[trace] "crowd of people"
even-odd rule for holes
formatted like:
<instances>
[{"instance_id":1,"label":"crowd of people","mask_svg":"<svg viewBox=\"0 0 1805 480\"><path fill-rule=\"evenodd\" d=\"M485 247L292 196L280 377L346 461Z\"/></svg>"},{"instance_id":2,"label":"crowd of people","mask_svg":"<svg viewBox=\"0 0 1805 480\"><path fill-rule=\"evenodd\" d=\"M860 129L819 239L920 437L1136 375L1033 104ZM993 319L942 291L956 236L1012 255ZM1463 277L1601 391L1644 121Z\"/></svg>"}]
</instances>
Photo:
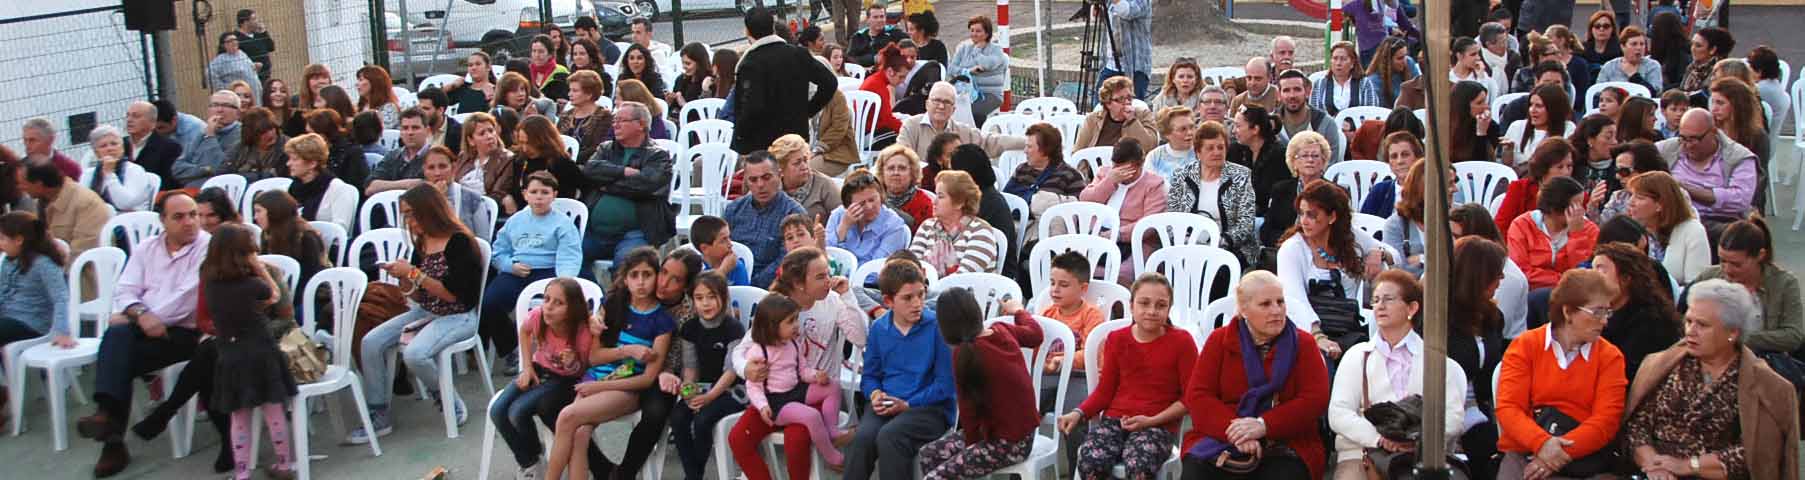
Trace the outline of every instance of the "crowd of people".
<instances>
[{"instance_id":1,"label":"crowd of people","mask_svg":"<svg viewBox=\"0 0 1805 480\"><path fill-rule=\"evenodd\" d=\"M485 411L523 478L632 478L668 434L686 479L701 479L720 441L749 480L773 477L759 444L780 430L788 477L808 479L815 460L850 479L977 478L1028 460L1054 428L1069 437L1058 449L1078 478L1151 478L1178 467L1183 478L1368 478L1416 465L1420 422L1424 384L1442 383L1445 436L1467 478L1797 478L1800 373L1805 350L1805 308L1797 278L1775 262L1774 236L1762 214L1776 127L1791 106L1774 49L1760 45L1738 59L1722 6L1591 13L1583 41L1541 0L1459 14L1451 64L1451 185L1433 186L1424 145L1422 31L1408 1L1363 0L1350 6L1356 41L1333 44L1320 78L1295 67L1296 40L1277 36L1239 79L1207 83L1195 60L1175 61L1152 92L1148 0L1113 0L1107 7L1120 39L1098 83L1099 104L1072 137L1043 122L1015 136L959 121L1004 109L1008 58L992 40L998 26L979 15L950 53L932 11L911 11L896 25L875 5L840 47L812 26L793 33L761 7L745 14L746 46L716 49L654 42L651 22L637 19L624 50L602 37L593 19L537 37L496 76L487 53L468 56L469 76L398 99L382 66L360 67L346 89L325 65L308 65L294 84L268 76L272 45L253 11L238 14L240 29L220 36L204 119L160 99L127 105L125 127L95 127L82 162L59 152L49 120L25 122L23 155L1 146L0 342L63 350L97 338L92 414L76 421L78 434L103 444L93 475L113 477L131 464L125 437L156 438L189 399L197 396L224 442L212 468L250 478L253 412L261 412L277 453L271 477L294 476L288 419L299 380L278 341L297 328L296 312L325 304L294 289L330 267L362 268L373 281L353 319L319 322L321 331L355 325L353 352L370 421L344 441L367 444L400 428L393 412L418 382L457 426L469 418L464 398L440 386L439 356L473 337L491 349L505 386ZM1247 273L1212 291L1229 315L1199 322L1184 283L1141 265L1140 221L1174 213L1216 226L1212 244ZM1431 192L1447 192L1453 247L1444 378L1426 378L1423 318ZM720 98L737 159L719 185L700 184L704 166L680 147L683 104ZM1064 231L1047 214L1074 201L1107 206L1119 270L1107 270L1078 251L1033 255ZM331 256L324 229L363 235L377 196L389 198L412 255L375 262L363 251ZM1491 199L1453 182L1462 162L1500 163L1518 174ZM133 382L185 361L171 393L133 424ZM96 331L83 331L69 296L109 280L113 307ZM1327 176L1334 163L1381 160L1390 177L1359 193ZM696 216L674 201L674 175L727 200L717 214ZM1027 286L1028 298L999 298L935 283L956 274ZM638 414L623 457L610 459L591 439L598 425ZM161 233L134 241L102 226L123 212L155 212ZM104 243L129 254L118 276L67 271ZM289 182L241 201L209 181L224 175ZM857 89L881 99L870 125L853 125L847 92ZM1338 125L1336 113L1361 105L1393 109L1388 118ZM515 301L533 284L545 284L543 304L514 319ZM1072 151L1108 147L1103 163L1067 162ZM1357 214L1386 219L1378 236L1353 226ZM286 255L301 267L289 273L257 255ZM656 64L677 57L681 74L667 81ZM590 278L608 278L600 298L584 292ZM1120 311L1097 299L1124 290ZM558 203L580 201L579 224ZM993 166L1019 151L1013 171Z\"/></svg>"}]
</instances>

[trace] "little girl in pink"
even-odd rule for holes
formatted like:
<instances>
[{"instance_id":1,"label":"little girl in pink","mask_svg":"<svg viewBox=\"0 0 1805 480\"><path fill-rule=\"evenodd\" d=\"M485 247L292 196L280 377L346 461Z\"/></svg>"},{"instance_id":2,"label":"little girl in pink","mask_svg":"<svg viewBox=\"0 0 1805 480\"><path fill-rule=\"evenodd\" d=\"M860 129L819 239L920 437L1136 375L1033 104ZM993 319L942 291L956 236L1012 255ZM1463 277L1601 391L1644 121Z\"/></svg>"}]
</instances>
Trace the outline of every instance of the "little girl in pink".
<instances>
[{"instance_id":1,"label":"little girl in pink","mask_svg":"<svg viewBox=\"0 0 1805 480\"><path fill-rule=\"evenodd\" d=\"M838 424L840 391L835 381L828 374L801 361L801 350L797 344L799 304L780 294L769 294L756 305L751 333L754 347L745 349L748 361L763 360L768 366L769 373L764 382L748 382L748 398L769 425L801 424L807 428L815 449L829 465L837 470L844 461L834 442L835 430Z\"/></svg>"}]
</instances>

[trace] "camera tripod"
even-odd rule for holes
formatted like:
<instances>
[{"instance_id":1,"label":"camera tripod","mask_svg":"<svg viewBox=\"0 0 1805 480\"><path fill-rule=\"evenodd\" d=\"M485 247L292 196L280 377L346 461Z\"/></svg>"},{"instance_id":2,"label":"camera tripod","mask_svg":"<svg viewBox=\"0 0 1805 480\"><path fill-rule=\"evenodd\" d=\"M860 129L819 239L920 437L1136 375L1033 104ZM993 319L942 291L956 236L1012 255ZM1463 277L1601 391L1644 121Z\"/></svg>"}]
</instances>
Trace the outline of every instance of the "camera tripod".
<instances>
[{"instance_id":1,"label":"camera tripod","mask_svg":"<svg viewBox=\"0 0 1805 480\"><path fill-rule=\"evenodd\" d=\"M1095 98L1100 81L1099 74L1105 67L1104 61L1096 50L1107 43L1108 51L1118 69L1121 64L1121 52L1116 44L1109 16L1107 0L1087 0L1069 20L1084 20L1084 25L1081 39L1080 64L1080 88L1076 105L1089 105L1101 100Z\"/></svg>"}]
</instances>

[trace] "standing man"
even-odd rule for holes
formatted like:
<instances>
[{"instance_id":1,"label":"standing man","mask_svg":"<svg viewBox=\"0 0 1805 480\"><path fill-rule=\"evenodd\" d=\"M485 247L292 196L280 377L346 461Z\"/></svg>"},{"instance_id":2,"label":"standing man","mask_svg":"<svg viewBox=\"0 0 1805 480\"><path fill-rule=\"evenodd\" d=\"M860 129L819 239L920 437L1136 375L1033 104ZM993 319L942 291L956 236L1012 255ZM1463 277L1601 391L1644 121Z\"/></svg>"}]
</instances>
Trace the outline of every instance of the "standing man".
<instances>
[{"instance_id":1,"label":"standing man","mask_svg":"<svg viewBox=\"0 0 1805 480\"><path fill-rule=\"evenodd\" d=\"M226 89L213 93L210 99L205 129L195 149L176 162L172 169L173 176L187 188L198 188L225 165L228 152L235 152L240 143L241 133L239 120L240 96Z\"/></svg>"},{"instance_id":2,"label":"standing man","mask_svg":"<svg viewBox=\"0 0 1805 480\"><path fill-rule=\"evenodd\" d=\"M29 165L49 163L53 165L66 176L77 179L81 177L82 168L79 164L59 151L55 149L56 134L53 125L47 118L35 117L26 121L22 128L22 137L25 148L25 163Z\"/></svg>"},{"instance_id":3,"label":"standing man","mask_svg":"<svg viewBox=\"0 0 1805 480\"><path fill-rule=\"evenodd\" d=\"M654 28L650 20L644 17L636 17L631 22L631 36L632 42L650 50L654 60L662 62L670 56L673 51L671 46L662 42L656 41L653 37Z\"/></svg>"},{"instance_id":4,"label":"standing man","mask_svg":"<svg viewBox=\"0 0 1805 480\"><path fill-rule=\"evenodd\" d=\"M622 53L619 47L611 41L605 39L600 32L597 21L592 17L588 16L578 17L574 24L575 36L595 42L602 51L605 61L602 63L611 65L616 63Z\"/></svg>"},{"instance_id":5,"label":"standing man","mask_svg":"<svg viewBox=\"0 0 1805 480\"><path fill-rule=\"evenodd\" d=\"M745 244L753 250L753 258L781 259L784 252L781 225L784 218L790 215L806 213L802 206L780 190L780 181L776 175L776 165L773 156L762 149L754 151L743 159L744 183L748 193L728 204L724 210L724 218L731 227L730 235L733 241ZM754 285L769 285L774 278L780 261L758 262L751 278Z\"/></svg>"},{"instance_id":6,"label":"standing man","mask_svg":"<svg viewBox=\"0 0 1805 480\"><path fill-rule=\"evenodd\" d=\"M1133 80L1135 98L1145 99L1151 73L1151 18L1152 10L1150 0L1111 0L1107 14L1115 39L1104 43L1102 68L1099 75L1098 84L1111 76L1128 76ZM1100 8L1095 13L1102 13Z\"/></svg>"},{"instance_id":7,"label":"standing man","mask_svg":"<svg viewBox=\"0 0 1805 480\"><path fill-rule=\"evenodd\" d=\"M418 92L416 107L424 114L427 128L431 131L430 144L444 145L455 153L461 153L461 124L446 114L446 109L450 104L448 97L438 87L430 87Z\"/></svg>"},{"instance_id":8,"label":"standing man","mask_svg":"<svg viewBox=\"0 0 1805 480\"><path fill-rule=\"evenodd\" d=\"M901 30L888 24L884 3L874 3L865 9L865 26L852 35L846 54L847 61L869 68L875 64L877 53L891 43L899 42L907 37Z\"/></svg>"},{"instance_id":9,"label":"standing man","mask_svg":"<svg viewBox=\"0 0 1805 480\"><path fill-rule=\"evenodd\" d=\"M864 12L862 0L833 0L835 4L832 9L832 21L835 28L836 42L841 45L848 45L855 26L860 24L860 15Z\"/></svg>"},{"instance_id":10,"label":"standing man","mask_svg":"<svg viewBox=\"0 0 1805 480\"><path fill-rule=\"evenodd\" d=\"M732 148L738 152L763 151L777 138L785 134L809 135L809 120L826 106L838 89L838 80L835 74L803 48L788 44L775 34L775 21L770 11L756 6L745 15L746 37L754 40L738 66L738 75L729 108L736 112Z\"/></svg>"},{"instance_id":11,"label":"standing man","mask_svg":"<svg viewBox=\"0 0 1805 480\"><path fill-rule=\"evenodd\" d=\"M68 258L72 259L97 245L101 228L111 217L111 207L97 194L79 183L76 177L65 177L56 167L45 164L28 164L14 170L15 182L21 192L35 199L39 207L39 218L47 225L47 232L51 237L65 241L69 247Z\"/></svg>"},{"instance_id":12,"label":"standing man","mask_svg":"<svg viewBox=\"0 0 1805 480\"><path fill-rule=\"evenodd\" d=\"M158 175L163 180L159 190L179 189L181 184L172 177L171 169L182 153L182 147L167 136L157 132L157 109L151 102L137 101L129 105L126 112L126 146L128 157L149 172Z\"/></svg>"},{"instance_id":13,"label":"standing man","mask_svg":"<svg viewBox=\"0 0 1805 480\"><path fill-rule=\"evenodd\" d=\"M1291 137L1304 131L1314 131L1324 136L1332 148L1324 166L1342 161L1343 134L1334 117L1321 110L1307 106L1312 86L1305 74L1298 70L1287 70L1280 74L1278 83L1280 106L1279 116L1281 127L1278 133L1278 140L1281 145L1287 145Z\"/></svg>"},{"instance_id":14,"label":"standing man","mask_svg":"<svg viewBox=\"0 0 1805 480\"><path fill-rule=\"evenodd\" d=\"M237 29L231 33L238 39L239 49L251 59L260 79L270 79L271 62L270 57L275 50L275 45L267 30L266 26L252 9L241 9L236 13ZM262 86L253 86L258 89Z\"/></svg>"}]
</instances>

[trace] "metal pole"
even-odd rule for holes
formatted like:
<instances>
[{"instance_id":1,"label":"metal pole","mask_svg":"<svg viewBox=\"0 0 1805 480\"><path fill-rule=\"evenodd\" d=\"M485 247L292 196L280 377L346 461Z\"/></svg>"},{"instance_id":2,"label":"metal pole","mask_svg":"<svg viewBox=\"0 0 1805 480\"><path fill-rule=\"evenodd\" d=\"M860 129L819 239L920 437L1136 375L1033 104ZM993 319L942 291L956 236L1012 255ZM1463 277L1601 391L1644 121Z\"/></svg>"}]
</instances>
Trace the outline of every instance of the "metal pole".
<instances>
[{"instance_id":1,"label":"metal pole","mask_svg":"<svg viewBox=\"0 0 1805 480\"><path fill-rule=\"evenodd\" d=\"M368 4L370 9L371 19L370 27L371 31L373 59L375 64L381 66L385 69L389 68L391 64L388 54L387 44L386 21L384 0L369 0Z\"/></svg>"},{"instance_id":2,"label":"metal pole","mask_svg":"<svg viewBox=\"0 0 1805 480\"><path fill-rule=\"evenodd\" d=\"M1002 49L1007 58L1011 51L1009 37L1009 0L996 0L997 14L997 25L996 39L994 39ZM1012 78L1004 92L1002 104L997 111L1006 111L1011 104L1013 85ZM1007 73L1009 69L1006 61L1004 69Z\"/></svg>"},{"instance_id":3,"label":"metal pole","mask_svg":"<svg viewBox=\"0 0 1805 480\"><path fill-rule=\"evenodd\" d=\"M1427 268L1422 282L1427 286L1423 336L1425 341L1424 379L1445 379L1447 364L1448 325L1452 243L1448 222L1447 170L1451 168L1449 151L1451 132L1447 127L1448 101L1451 89L1448 78L1451 19L1449 2L1423 2L1428 47L1426 72L1429 139L1425 185L1426 203L1425 233L1427 241L1424 262ZM1445 428L1445 399L1447 395L1465 393L1446 391L1445 381L1423 381L1423 409L1418 478L1432 480L1450 479L1451 471L1446 461L1448 445Z\"/></svg>"},{"instance_id":4,"label":"metal pole","mask_svg":"<svg viewBox=\"0 0 1805 480\"><path fill-rule=\"evenodd\" d=\"M1051 8L1053 2L1049 0L1035 0L1035 24L1037 28L1035 34L1036 51L1041 65L1037 72L1038 82L1038 97L1052 96L1047 87L1047 75L1052 69L1051 57L1047 51L1046 37L1051 26L1046 23L1044 19L1052 17Z\"/></svg>"},{"instance_id":5,"label":"metal pole","mask_svg":"<svg viewBox=\"0 0 1805 480\"><path fill-rule=\"evenodd\" d=\"M155 67L156 73L156 93L155 98L165 99L174 104L178 104L176 98L176 90L170 87L175 83L173 72L171 55L172 49L169 31L159 31L152 34L152 44L156 57Z\"/></svg>"},{"instance_id":6,"label":"metal pole","mask_svg":"<svg viewBox=\"0 0 1805 480\"><path fill-rule=\"evenodd\" d=\"M414 88L414 76L412 30L409 24L408 8L406 0L397 1L397 12L400 23L399 27L401 39L403 59L407 60L405 71L405 82L410 88ZM381 86L372 85L372 88L383 87L393 88L393 85ZM373 16L379 16L383 12L372 12Z\"/></svg>"},{"instance_id":7,"label":"metal pole","mask_svg":"<svg viewBox=\"0 0 1805 480\"><path fill-rule=\"evenodd\" d=\"M147 39L148 33L140 32L139 36L140 50L140 57L142 65L142 75L146 98L153 98L153 82L152 78L150 52Z\"/></svg>"},{"instance_id":8,"label":"metal pole","mask_svg":"<svg viewBox=\"0 0 1805 480\"><path fill-rule=\"evenodd\" d=\"M672 25L673 41L672 47L681 49L685 44L683 26L683 9L682 0L671 0L671 7L672 11L668 16Z\"/></svg>"}]
</instances>

